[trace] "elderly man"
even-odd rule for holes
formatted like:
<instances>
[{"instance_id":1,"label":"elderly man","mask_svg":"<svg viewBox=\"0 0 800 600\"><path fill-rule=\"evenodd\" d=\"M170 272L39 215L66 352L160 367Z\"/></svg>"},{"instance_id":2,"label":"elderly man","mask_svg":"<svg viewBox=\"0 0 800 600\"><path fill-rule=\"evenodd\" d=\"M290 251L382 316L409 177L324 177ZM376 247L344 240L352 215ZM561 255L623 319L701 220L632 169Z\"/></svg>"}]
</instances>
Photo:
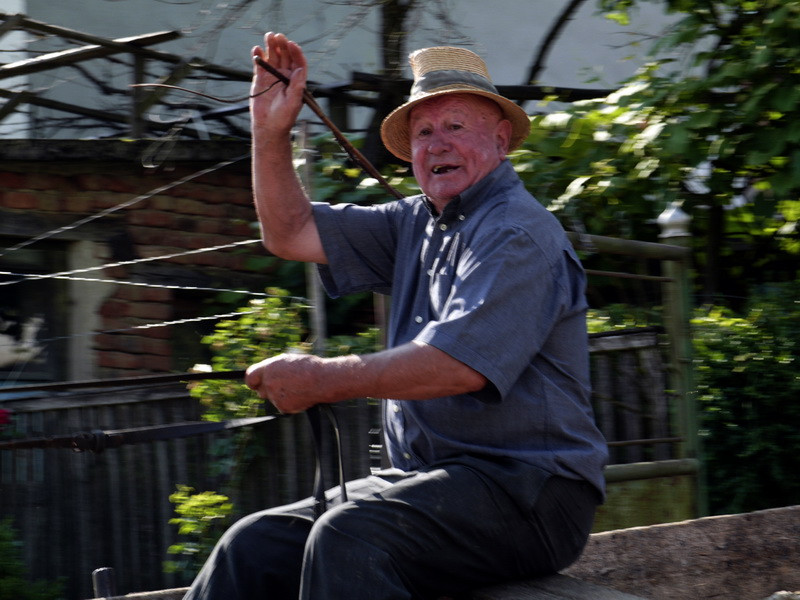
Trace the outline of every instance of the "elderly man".
<instances>
[{"instance_id":1,"label":"elderly man","mask_svg":"<svg viewBox=\"0 0 800 600\"><path fill-rule=\"evenodd\" d=\"M385 119L381 134L386 147L399 158L411 162L423 195L369 207L311 203L293 172L290 133L302 103L307 67L301 48L281 34L269 33L253 52L290 78L286 86L256 67L251 101L254 198L265 246L279 257L317 263L326 289L333 297L367 289L392 295L388 349L368 355L327 358L287 353L250 366L245 383L284 413L298 413L314 405L361 397L383 397L385 442L393 469L347 484L349 496L314 521L311 500L250 515L233 526L220 541L186 598L278 598L390 600L454 595L489 583L555 572L576 560L586 541L597 505L602 501L606 445L594 423L589 397L588 356L585 326L584 273L559 223L527 193L505 156L526 138L530 122L522 109L497 93L479 56L460 48L427 48L410 55L415 82L409 100Z\"/></svg>"}]
</instances>

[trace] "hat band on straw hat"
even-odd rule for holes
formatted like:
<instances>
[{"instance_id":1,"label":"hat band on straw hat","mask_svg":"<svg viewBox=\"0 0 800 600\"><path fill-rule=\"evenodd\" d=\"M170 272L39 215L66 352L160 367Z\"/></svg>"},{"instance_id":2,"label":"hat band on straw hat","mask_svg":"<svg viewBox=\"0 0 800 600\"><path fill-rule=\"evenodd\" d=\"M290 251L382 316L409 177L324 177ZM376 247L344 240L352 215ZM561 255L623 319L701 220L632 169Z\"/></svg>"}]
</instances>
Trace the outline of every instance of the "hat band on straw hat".
<instances>
[{"instance_id":1,"label":"hat band on straw hat","mask_svg":"<svg viewBox=\"0 0 800 600\"><path fill-rule=\"evenodd\" d=\"M471 86L494 94L498 93L494 85L484 77L478 74L467 71L459 70L440 70L430 72L420 76L415 82L410 92L410 96L412 99L419 94L425 94L435 91L440 88L461 85Z\"/></svg>"},{"instance_id":2,"label":"hat band on straw hat","mask_svg":"<svg viewBox=\"0 0 800 600\"><path fill-rule=\"evenodd\" d=\"M452 47L433 47L419 50L411 54L409 60L415 78L407 101L384 118L381 127L381 138L386 148L397 157L408 162L412 162L411 137L408 119L413 108L433 97L461 93L482 96L495 102L503 112L503 118L509 120L512 127L508 150L519 148L530 132L530 118L521 106L500 95L490 78L484 62L478 55L468 49Z\"/></svg>"}]
</instances>

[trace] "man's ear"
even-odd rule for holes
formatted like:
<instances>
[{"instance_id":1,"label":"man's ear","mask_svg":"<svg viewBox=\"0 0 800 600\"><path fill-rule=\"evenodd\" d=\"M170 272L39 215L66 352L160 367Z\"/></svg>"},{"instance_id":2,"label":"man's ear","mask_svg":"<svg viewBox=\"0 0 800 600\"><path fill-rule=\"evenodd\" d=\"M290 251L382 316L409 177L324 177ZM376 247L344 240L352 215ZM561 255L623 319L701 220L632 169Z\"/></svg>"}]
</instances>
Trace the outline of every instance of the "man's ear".
<instances>
[{"instance_id":1,"label":"man's ear","mask_svg":"<svg viewBox=\"0 0 800 600\"><path fill-rule=\"evenodd\" d=\"M498 124L495 131L495 137L499 154L503 159L507 154L509 149L512 130L511 122L507 119L502 119Z\"/></svg>"}]
</instances>

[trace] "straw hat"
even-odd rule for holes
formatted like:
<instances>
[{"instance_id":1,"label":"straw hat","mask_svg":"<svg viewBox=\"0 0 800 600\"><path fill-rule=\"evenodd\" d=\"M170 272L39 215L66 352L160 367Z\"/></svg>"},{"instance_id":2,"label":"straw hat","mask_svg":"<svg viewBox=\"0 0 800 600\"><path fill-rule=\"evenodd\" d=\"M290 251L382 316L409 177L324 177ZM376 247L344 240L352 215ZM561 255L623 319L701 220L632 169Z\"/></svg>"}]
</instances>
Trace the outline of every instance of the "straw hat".
<instances>
[{"instance_id":1,"label":"straw hat","mask_svg":"<svg viewBox=\"0 0 800 600\"><path fill-rule=\"evenodd\" d=\"M434 47L417 50L408 57L414 77L414 81L408 101L388 115L384 120L381 127L381 136L384 144L389 151L402 160L411 162L410 139L408 120L411 109L420 102L433 97L453 93L468 93L483 96L494 100L500 107L512 126L512 133L510 141L510 150L517 148L528 135L530 127L529 117L522 108L499 94L491 81L484 61L470 50L454 47Z\"/></svg>"}]
</instances>

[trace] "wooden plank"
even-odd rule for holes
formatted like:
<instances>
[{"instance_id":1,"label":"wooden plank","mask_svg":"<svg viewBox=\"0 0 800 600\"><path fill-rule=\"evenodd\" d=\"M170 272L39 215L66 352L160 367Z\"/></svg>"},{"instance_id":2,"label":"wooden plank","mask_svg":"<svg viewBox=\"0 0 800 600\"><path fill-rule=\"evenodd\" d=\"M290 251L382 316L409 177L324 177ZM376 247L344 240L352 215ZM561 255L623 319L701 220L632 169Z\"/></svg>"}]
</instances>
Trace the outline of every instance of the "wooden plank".
<instances>
[{"instance_id":1,"label":"wooden plank","mask_svg":"<svg viewBox=\"0 0 800 600\"><path fill-rule=\"evenodd\" d=\"M640 349L637 354L641 372L640 382L640 389L647 407L648 435L654 438L667 438L672 430L669 415L669 399L666 391L665 368L658 348ZM672 458L671 445L667 444L658 444L653 447L653 459L660 460Z\"/></svg>"},{"instance_id":2,"label":"wooden plank","mask_svg":"<svg viewBox=\"0 0 800 600\"><path fill-rule=\"evenodd\" d=\"M119 42L115 40L110 40L63 27L57 26L27 18L23 16L18 22L16 29L20 29L28 31L36 31L91 44L115 47ZM207 63L195 57L191 62L194 67L212 73L240 81L250 81L253 73L249 70L236 69ZM186 57L132 45L126 51L136 53L152 59L177 64L185 60ZM181 33L174 31L172 32L160 32L164 34L172 34L179 38ZM0 14L0 18L9 19L8 15Z\"/></svg>"},{"instance_id":3,"label":"wooden plank","mask_svg":"<svg viewBox=\"0 0 800 600\"><path fill-rule=\"evenodd\" d=\"M589 347L590 353L622 351L640 348L655 347L659 345L658 334L653 331L647 331L645 332L631 332L614 335L590 336L589 341Z\"/></svg>"},{"instance_id":4,"label":"wooden plank","mask_svg":"<svg viewBox=\"0 0 800 600\"><path fill-rule=\"evenodd\" d=\"M45 54L32 58L18 61L4 65L0 69L0 79L37 73L59 67L70 65L87 60L106 57L114 54L135 52L136 48L131 46L155 44L174 39L180 35L175 32L166 31L117 39L98 43Z\"/></svg>"},{"instance_id":5,"label":"wooden plank","mask_svg":"<svg viewBox=\"0 0 800 600\"><path fill-rule=\"evenodd\" d=\"M686 458L688 459L677 459L606 466L604 471L606 482L626 481L664 477L670 477L682 475L695 475L699 470L700 462L696 459Z\"/></svg>"},{"instance_id":6,"label":"wooden plank","mask_svg":"<svg viewBox=\"0 0 800 600\"><path fill-rule=\"evenodd\" d=\"M0 17L6 20L0 25L0 37L11 31L21 28L20 25L23 21L24 16L20 14L9 15L3 14Z\"/></svg>"},{"instance_id":7,"label":"wooden plank","mask_svg":"<svg viewBox=\"0 0 800 600\"><path fill-rule=\"evenodd\" d=\"M37 32L66 39L89 44L106 45L113 46L121 42L106 39L106 38L32 19L22 14L8 15L10 14L0 13L0 18L5 21L0 27L0 31L5 32L10 29L14 29ZM147 35L157 35L166 33L170 33L173 37L169 39L175 39L181 36L180 32L176 31L162 32Z\"/></svg>"},{"instance_id":8,"label":"wooden plank","mask_svg":"<svg viewBox=\"0 0 800 600\"><path fill-rule=\"evenodd\" d=\"M635 355L631 352L620 352L617 357L618 362L615 371L617 388L616 397L619 402L621 421L624 429L622 439L643 439L642 427L643 411L637 383L639 375L635 359ZM626 446L622 453L625 458L625 462L639 462L643 460L643 455L641 446Z\"/></svg>"}]
</instances>

